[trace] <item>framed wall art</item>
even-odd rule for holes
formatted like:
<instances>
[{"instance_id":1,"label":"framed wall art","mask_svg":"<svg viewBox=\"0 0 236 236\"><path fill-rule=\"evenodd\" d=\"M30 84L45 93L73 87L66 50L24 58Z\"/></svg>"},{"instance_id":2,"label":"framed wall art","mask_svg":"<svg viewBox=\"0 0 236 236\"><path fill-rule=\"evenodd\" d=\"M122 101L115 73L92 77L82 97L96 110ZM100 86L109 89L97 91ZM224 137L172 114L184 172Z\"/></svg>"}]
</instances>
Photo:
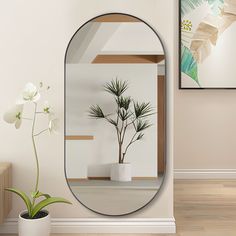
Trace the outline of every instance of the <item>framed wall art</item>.
<instances>
[{"instance_id":1,"label":"framed wall art","mask_svg":"<svg viewBox=\"0 0 236 236\"><path fill-rule=\"evenodd\" d=\"M235 60L236 50L236 0L179 0L179 60L180 67L179 84L179 89L202 89L206 88L213 89L236 89L236 64Z\"/></svg>"}]
</instances>

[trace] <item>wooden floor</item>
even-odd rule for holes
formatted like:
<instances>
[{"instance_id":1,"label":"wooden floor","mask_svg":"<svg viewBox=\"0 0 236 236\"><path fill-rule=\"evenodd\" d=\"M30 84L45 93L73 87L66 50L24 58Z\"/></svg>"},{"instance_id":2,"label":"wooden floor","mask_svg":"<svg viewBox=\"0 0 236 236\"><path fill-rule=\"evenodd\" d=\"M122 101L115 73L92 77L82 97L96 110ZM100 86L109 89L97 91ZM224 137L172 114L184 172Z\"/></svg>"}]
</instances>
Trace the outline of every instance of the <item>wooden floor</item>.
<instances>
[{"instance_id":1,"label":"wooden floor","mask_svg":"<svg viewBox=\"0 0 236 236\"><path fill-rule=\"evenodd\" d=\"M175 183L175 216L177 224L177 234L171 234L167 236L236 236L236 181L224 180L177 180ZM91 234L88 236L103 236L100 234ZM52 236L69 236L71 235L60 234ZM106 236L114 236L117 234L106 234ZM141 234L144 236L152 236L149 234ZM71 236L77 236L76 234L72 234ZM132 236L136 234L128 234ZM86 236L80 234L79 236Z\"/></svg>"},{"instance_id":2,"label":"wooden floor","mask_svg":"<svg viewBox=\"0 0 236 236\"><path fill-rule=\"evenodd\" d=\"M177 235L180 236L236 236L236 180L207 180L179 180L175 182L175 217L177 225Z\"/></svg>"}]
</instances>

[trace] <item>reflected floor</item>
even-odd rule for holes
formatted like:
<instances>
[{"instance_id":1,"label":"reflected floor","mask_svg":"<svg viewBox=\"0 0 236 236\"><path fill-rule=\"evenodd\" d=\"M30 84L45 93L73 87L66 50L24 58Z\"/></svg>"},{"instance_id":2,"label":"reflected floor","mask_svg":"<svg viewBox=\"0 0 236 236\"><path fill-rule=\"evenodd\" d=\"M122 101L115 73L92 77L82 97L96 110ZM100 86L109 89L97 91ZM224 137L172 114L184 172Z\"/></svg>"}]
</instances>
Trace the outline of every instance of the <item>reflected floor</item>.
<instances>
[{"instance_id":1,"label":"reflected floor","mask_svg":"<svg viewBox=\"0 0 236 236\"><path fill-rule=\"evenodd\" d=\"M129 213L135 211L140 208L146 205L155 195L158 191L163 180L162 176L157 178L159 179L153 180L133 180L129 182L121 182L106 180L81 180L68 182L72 191L79 201L94 211L109 215L120 215Z\"/></svg>"},{"instance_id":2,"label":"reflected floor","mask_svg":"<svg viewBox=\"0 0 236 236\"><path fill-rule=\"evenodd\" d=\"M69 181L70 186L78 186L82 188L86 187L87 188L92 188L90 187L97 188L121 188L128 189L126 188L147 189L155 189L160 188L160 186L162 182L162 177L160 177L156 179L146 180L134 180L127 182L122 182L106 180L83 180Z\"/></svg>"}]
</instances>

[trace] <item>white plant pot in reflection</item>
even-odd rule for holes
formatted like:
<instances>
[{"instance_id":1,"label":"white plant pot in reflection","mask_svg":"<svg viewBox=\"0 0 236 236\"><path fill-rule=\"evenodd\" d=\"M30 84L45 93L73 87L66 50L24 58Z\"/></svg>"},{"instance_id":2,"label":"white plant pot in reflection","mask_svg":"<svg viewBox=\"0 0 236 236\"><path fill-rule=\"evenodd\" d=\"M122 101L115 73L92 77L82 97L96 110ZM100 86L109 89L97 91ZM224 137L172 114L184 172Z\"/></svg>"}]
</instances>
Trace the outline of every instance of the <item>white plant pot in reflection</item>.
<instances>
[{"instance_id":1,"label":"white plant pot in reflection","mask_svg":"<svg viewBox=\"0 0 236 236\"><path fill-rule=\"evenodd\" d=\"M132 180L131 164L129 163L114 163L116 164L112 164L111 167L110 179L113 181L127 182Z\"/></svg>"},{"instance_id":2,"label":"white plant pot in reflection","mask_svg":"<svg viewBox=\"0 0 236 236\"><path fill-rule=\"evenodd\" d=\"M47 216L37 219L26 219L22 217L27 211L24 211L20 213L18 223L18 228L19 236L50 236L51 223L51 219L50 214L46 211L44 210L42 211L47 213Z\"/></svg>"}]
</instances>

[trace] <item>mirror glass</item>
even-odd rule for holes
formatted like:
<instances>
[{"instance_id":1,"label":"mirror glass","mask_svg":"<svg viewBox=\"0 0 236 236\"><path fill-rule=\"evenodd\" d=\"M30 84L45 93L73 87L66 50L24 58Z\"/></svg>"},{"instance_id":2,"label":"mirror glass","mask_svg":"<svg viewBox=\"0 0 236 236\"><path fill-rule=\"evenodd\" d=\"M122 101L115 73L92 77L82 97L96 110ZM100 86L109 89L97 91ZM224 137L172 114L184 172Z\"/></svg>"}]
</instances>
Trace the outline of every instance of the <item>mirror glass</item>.
<instances>
[{"instance_id":1,"label":"mirror glass","mask_svg":"<svg viewBox=\"0 0 236 236\"><path fill-rule=\"evenodd\" d=\"M165 67L165 56L162 42L153 29L138 18L129 15L119 14L107 14L95 18L83 25L74 35L69 43L66 53L65 62L65 173L69 187L76 198L85 206L95 212L110 216L130 214L144 207L155 197L161 186L165 172L165 92L166 88Z\"/></svg>"}]
</instances>

